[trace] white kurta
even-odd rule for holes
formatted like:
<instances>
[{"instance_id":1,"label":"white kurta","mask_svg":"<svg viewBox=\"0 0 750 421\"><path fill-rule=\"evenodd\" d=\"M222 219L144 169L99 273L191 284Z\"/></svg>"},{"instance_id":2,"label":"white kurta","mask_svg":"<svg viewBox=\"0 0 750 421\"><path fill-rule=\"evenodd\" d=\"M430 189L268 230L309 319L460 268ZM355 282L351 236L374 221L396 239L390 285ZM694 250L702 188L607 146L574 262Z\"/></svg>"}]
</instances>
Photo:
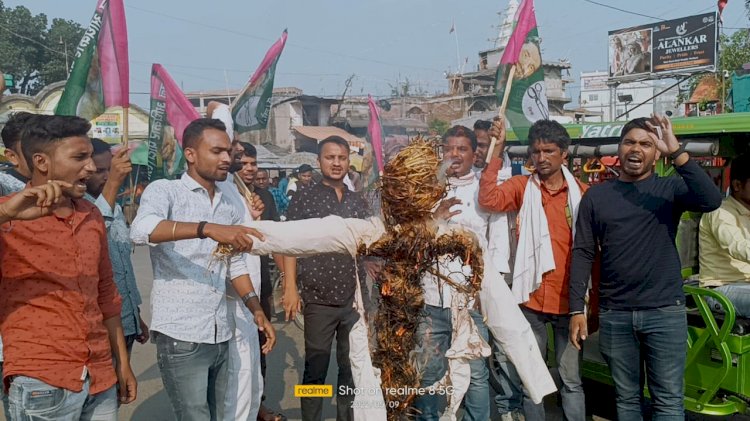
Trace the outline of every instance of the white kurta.
<instances>
[{"instance_id":1,"label":"white kurta","mask_svg":"<svg viewBox=\"0 0 750 421\"><path fill-rule=\"evenodd\" d=\"M229 315L229 320L234 322L234 334L229 343L229 355L228 382L225 400L225 421L255 421L260 407L263 391L263 379L261 369L258 328L251 313L244 304L232 286L227 285L227 304ZM236 206L241 206L244 211L245 218L244 225L251 225L252 217L245 201L240 194L233 182L233 175L229 174L227 180L218 184ZM260 268L260 258L256 255L244 254L243 259L247 267L254 290L260 296L261 277Z\"/></svg>"},{"instance_id":2,"label":"white kurta","mask_svg":"<svg viewBox=\"0 0 750 421\"><path fill-rule=\"evenodd\" d=\"M496 270L488 253L484 253L484 274L480 296L482 311L486 319L486 323L494 338L514 365L531 399L536 403L541 402L544 396L554 392L556 388L540 352L534 335L527 321L521 312L500 272ZM279 253L301 257L330 252L347 252L356 257L359 244L371 245L386 233L382 222L379 218L359 219L346 219L336 216L279 223L267 221L257 221L252 223L265 237L264 242L256 239L252 253L260 255ZM350 356L355 387L369 390L380 387L380 373L372 364L367 343L369 335L364 319L360 319L350 335ZM355 410L355 420L386 420L384 405L374 404L372 400L383 396L364 396L368 403L364 409ZM440 229L438 235L449 233L451 228L444 224ZM354 304L361 309L361 297L358 293Z\"/></svg>"}]
</instances>

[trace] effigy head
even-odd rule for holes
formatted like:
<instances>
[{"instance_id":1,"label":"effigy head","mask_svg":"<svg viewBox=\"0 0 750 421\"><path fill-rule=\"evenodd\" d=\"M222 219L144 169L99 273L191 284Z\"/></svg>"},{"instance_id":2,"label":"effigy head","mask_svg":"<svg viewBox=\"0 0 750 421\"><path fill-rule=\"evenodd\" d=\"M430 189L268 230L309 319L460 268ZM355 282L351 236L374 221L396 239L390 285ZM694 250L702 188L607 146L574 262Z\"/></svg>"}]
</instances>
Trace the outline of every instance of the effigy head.
<instances>
[{"instance_id":1,"label":"effigy head","mask_svg":"<svg viewBox=\"0 0 750 421\"><path fill-rule=\"evenodd\" d=\"M428 218L439 201L444 197L446 190L444 182L439 179L438 174L441 162L436 150L435 143L417 136L408 146L403 149L385 166L381 183L381 197L384 217L386 222L390 224L399 224Z\"/></svg>"}]
</instances>

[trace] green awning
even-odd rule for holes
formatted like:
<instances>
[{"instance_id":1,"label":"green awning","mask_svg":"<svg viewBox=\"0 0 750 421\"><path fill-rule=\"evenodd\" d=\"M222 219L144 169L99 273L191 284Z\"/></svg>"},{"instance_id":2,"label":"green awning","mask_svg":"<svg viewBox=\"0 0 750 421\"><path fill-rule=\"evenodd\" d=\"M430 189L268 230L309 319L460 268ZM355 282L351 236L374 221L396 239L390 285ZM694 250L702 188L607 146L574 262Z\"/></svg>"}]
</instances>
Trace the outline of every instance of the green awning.
<instances>
[{"instance_id":1,"label":"green awning","mask_svg":"<svg viewBox=\"0 0 750 421\"><path fill-rule=\"evenodd\" d=\"M718 115L694 117L683 117L673 118L672 122L675 134L679 136L694 135L711 135L727 133L750 133L750 113L727 113ZM575 124L563 125L572 139L595 139L618 138L622 128L626 123L625 121L594 123L581 125ZM514 131L509 130L506 137L510 141L518 141Z\"/></svg>"}]
</instances>

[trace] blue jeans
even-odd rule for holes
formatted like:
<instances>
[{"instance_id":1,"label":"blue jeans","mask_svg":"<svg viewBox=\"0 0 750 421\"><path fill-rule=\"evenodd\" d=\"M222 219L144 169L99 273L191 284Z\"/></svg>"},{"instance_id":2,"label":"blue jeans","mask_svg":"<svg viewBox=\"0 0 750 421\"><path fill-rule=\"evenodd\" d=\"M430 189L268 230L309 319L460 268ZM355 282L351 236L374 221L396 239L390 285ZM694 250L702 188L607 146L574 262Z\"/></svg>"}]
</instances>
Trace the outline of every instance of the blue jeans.
<instances>
[{"instance_id":1,"label":"blue jeans","mask_svg":"<svg viewBox=\"0 0 750 421\"><path fill-rule=\"evenodd\" d=\"M641 410L643 402L643 381L646 377L651 398L652 416L653 421L675 420L684 421L683 380L687 348L687 323L684 305L674 305L655 309L631 311L600 309L600 350L610 368L615 386L618 419L621 421L642 420ZM642 370L645 362L645 377Z\"/></svg>"},{"instance_id":2,"label":"blue jeans","mask_svg":"<svg viewBox=\"0 0 750 421\"><path fill-rule=\"evenodd\" d=\"M426 350L429 354L421 383L421 387L428 387L443 377L447 369L447 360L444 353L450 348L452 329L451 309L425 305L425 315L419 326L417 334L418 341L424 346L424 341L429 340ZM463 400L465 412L463 420L480 420L485 421L490 418L489 387L489 372L485 358L470 360L471 377L469 386ZM423 395L416 398L414 406L422 413L416 416L416 421L438 420L438 410L440 395ZM489 334L481 314L475 311L470 311L471 316L485 342L489 340Z\"/></svg>"},{"instance_id":3,"label":"blue jeans","mask_svg":"<svg viewBox=\"0 0 750 421\"><path fill-rule=\"evenodd\" d=\"M548 336L546 323L551 323L553 327L555 356L561 383L559 388L561 396L564 416L569 421L585 421L585 397L580 372L580 365L582 358L582 353L575 348L569 340L569 329L570 315L557 315L539 312L523 306L519 307L529 323L534 334L543 357L546 359ZM543 403L536 404L525 395L524 400L524 413L527 421L544 421L546 417Z\"/></svg>"},{"instance_id":4,"label":"blue jeans","mask_svg":"<svg viewBox=\"0 0 750 421\"><path fill-rule=\"evenodd\" d=\"M507 356L501 346L496 341L492 347L496 362L499 370L496 376L501 390L497 391L497 394L494 399L497 409L500 414L523 410L523 388L521 380L513 364L508 360Z\"/></svg>"},{"instance_id":5,"label":"blue jeans","mask_svg":"<svg viewBox=\"0 0 750 421\"><path fill-rule=\"evenodd\" d=\"M734 306L737 316L746 318L750 317L750 283L744 282L737 282L715 288L714 290L720 292L725 295ZM714 311L723 312L723 308L712 298L708 297L706 300Z\"/></svg>"},{"instance_id":6,"label":"blue jeans","mask_svg":"<svg viewBox=\"0 0 750 421\"><path fill-rule=\"evenodd\" d=\"M157 348L157 361L165 388L178 421L210 421L224 420L224 404L228 380L228 342L213 344L197 343L180 341L158 332L153 332L153 339Z\"/></svg>"},{"instance_id":7,"label":"blue jeans","mask_svg":"<svg viewBox=\"0 0 750 421\"><path fill-rule=\"evenodd\" d=\"M23 376L15 376L10 384L9 395L11 420L18 421L26 420L43 421L76 421L80 420L117 421L118 400L115 386L95 395L89 395L90 379L87 378L80 393L52 386L34 378Z\"/></svg>"},{"instance_id":8,"label":"blue jeans","mask_svg":"<svg viewBox=\"0 0 750 421\"><path fill-rule=\"evenodd\" d=\"M4 386L0 385L0 394L2 398L3 409L5 418L8 421L11 419L9 407L9 400L8 395L4 391ZM0 361L0 379L3 379L3 361Z\"/></svg>"}]
</instances>

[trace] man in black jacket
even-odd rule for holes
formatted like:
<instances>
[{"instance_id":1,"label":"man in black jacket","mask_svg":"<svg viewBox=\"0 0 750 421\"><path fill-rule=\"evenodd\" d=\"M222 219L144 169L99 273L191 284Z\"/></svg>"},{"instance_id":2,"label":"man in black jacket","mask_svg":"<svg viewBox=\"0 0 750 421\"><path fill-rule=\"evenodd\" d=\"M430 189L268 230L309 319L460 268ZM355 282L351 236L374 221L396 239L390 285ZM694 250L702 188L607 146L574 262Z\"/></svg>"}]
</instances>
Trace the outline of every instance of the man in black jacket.
<instances>
[{"instance_id":1,"label":"man in black jacket","mask_svg":"<svg viewBox=\"0 0 750 421\"><path fill-rule=\"evenodd\" d=\"M709 212L719 207L722 199L721 194L708 175L688 155L673 133L671 123L667 117L655 116L650 119L640 118L628 122L622 129L618 153L622 169L619 179L591 187L580 202L573 251L570 286L570 339L577 348L587 335L584 298L595 253L601 249L600 314L600 350L610 368L616 391L618 420L641 420L642 383L642 369L645 363L654 419L665 420L684 420L683 373L686 359L687 325L679 257L674 243L680 215L686 211ZM653 171L654 162L662 155L668 157L681 177L657 177Z\"/></svg>"}]
</instances>

